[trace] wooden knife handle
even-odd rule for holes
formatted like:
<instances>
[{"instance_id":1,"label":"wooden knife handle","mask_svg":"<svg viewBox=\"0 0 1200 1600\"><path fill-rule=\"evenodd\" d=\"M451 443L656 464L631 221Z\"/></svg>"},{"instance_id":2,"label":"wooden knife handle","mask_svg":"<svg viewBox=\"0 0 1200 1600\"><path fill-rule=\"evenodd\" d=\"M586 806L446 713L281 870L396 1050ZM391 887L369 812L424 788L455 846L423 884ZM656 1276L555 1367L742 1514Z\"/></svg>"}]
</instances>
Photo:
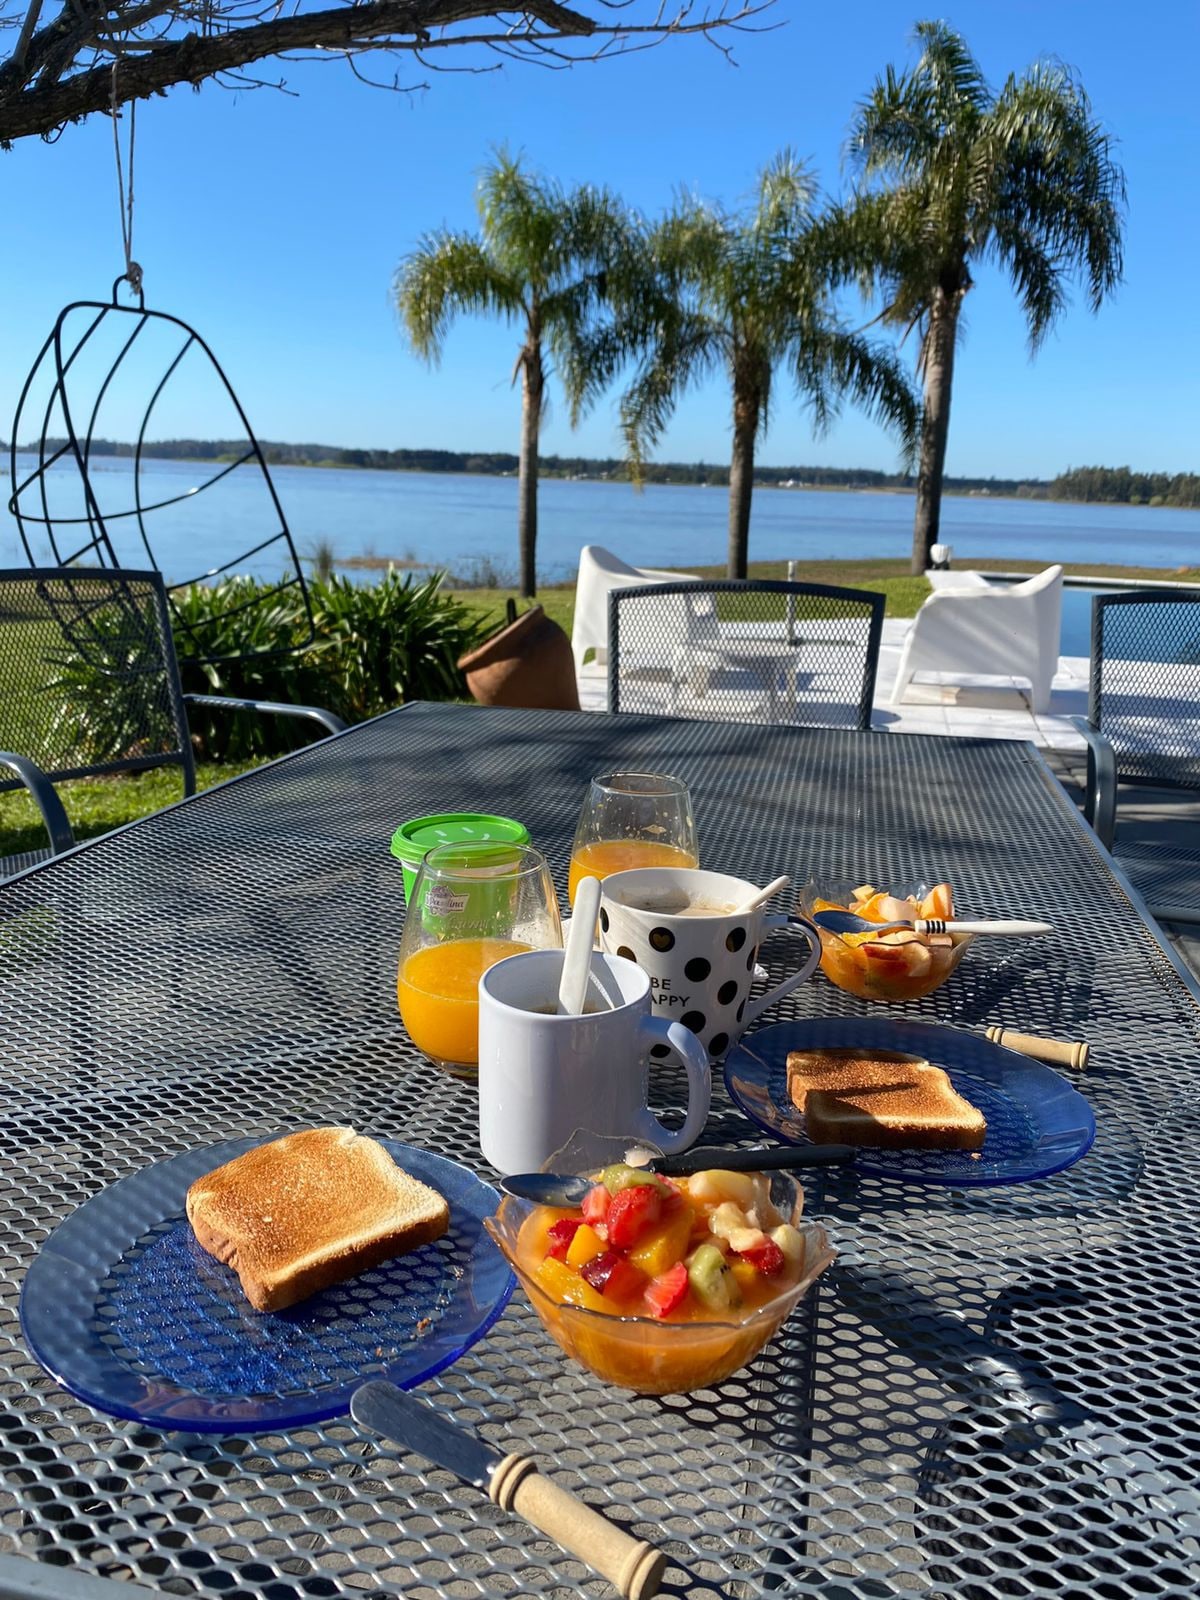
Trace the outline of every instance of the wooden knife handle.
<instances>
[{"instance_id":1,"label":"wooden knife handle","mask_svg":"<svg viewBox=\"0 0 1200 1600\"><path fill-rule=\"evenodd\" d=\"M610 1581L627 1600L648 1600L659 1591L667 1557L648 1543L632 1538L567 1490L542 1475L533 1458L511 1453L494 1468L488 1486L489 1497L503 1509L513 1511Z\"/></svg>"},{"instance_id":2,"label":"wooden knife handle","mask_svg":"<svg viewBox=\"0 0 1200 1600\"><path fill-rule=\"evenodd\" d=\"M986 1031L987 1038L993 1042L1049 1064L1066 1066L1079 1070L1085 1069L1089 1054L1089 1046L1086 1042L1057 1040L1010 1030L998 1025L990 1025Z\"/></svg>"}]
</instances>

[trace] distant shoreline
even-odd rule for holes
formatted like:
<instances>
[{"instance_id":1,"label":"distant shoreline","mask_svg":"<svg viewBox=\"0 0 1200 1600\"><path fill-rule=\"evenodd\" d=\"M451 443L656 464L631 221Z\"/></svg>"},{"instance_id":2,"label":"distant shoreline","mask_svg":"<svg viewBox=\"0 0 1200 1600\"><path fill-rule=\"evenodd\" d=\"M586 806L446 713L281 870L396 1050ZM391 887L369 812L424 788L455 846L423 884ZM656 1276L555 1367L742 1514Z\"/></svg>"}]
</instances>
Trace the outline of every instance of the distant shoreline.
<instances>
[{"instance_id":1,"label":"distant shoreline","mask_svg":"<svg viewBox=\"0 0 1200 1600\"><path fill-rule=\"evenodd\" d=\"M1072 497L1020 491L1016 488L973 487L952 480L943 489L943 498L1006 501L1028 504L1109 506L1134 510L1159 510L1194 511L1200 508L1147 501ZM516 470L487 471L412 465L383 466L369 463L286 459L275 456L264 446L264 454L269 467L356 472L370 471L399 476L417 475L516 482ZM753 490L805 493L857 493L870 495L915 497L915 485L902 483L755 481ZM539 471L540 482L580 482L633 487L630 479L603 473L570 472L542 467ZM145 461L183 466L228 465L225 456L171 456L147 455ZM657 488L702 488L727 491L728 483L656 478L642 486ZM353 558L340 564L387 567L387 560ZM0 477L8 478L8 447L0 445ZM129 460L132 453L112 451L100 454L102 460ZM1020 480L1025 488L1048 488L1051 480ZM399 568L424 564L396 558L393 564ZM779 468L779 472L804 470ZM34 454L23 449L17 454Z\"/></svg>"}]
</instances>

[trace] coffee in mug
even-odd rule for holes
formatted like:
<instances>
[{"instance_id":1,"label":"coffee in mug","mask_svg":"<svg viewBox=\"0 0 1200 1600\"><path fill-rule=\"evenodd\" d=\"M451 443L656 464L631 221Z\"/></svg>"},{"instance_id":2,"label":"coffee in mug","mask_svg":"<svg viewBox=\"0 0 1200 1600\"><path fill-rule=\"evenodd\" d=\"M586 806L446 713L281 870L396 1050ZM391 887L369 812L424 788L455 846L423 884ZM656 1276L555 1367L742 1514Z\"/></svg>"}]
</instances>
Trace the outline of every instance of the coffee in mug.
<instances>
[{"instance_id":1,"label":"coffee in mug","mask_svg":"<svg viewBox=\"0 0 1200 1600\"><path fill-rule=\"evenodd\" d=\"M804 917L765 913L763 906L746 913L735 909L752 898L758 886L730 876L700 869L644 868L614 874L604 879L599 918L601 949L635 963L648 977L655 1014L677 1020L702 1041L711 1057L718 1060L767 1007L805 982L821 957L819 935ZM803 935L811 946L801 967L767 993L751 998L758 949L766 934L782 929Z\"/></svg>"},{"instance_id":2,"label":"coffee in mug","mask_svg":"<svg viewBox=\"0 0 1200 1600\"><path fill-rule=\"evenodd\" d=\"M709 1114L712 1075L705 1050L687 1028L653 1010L647 973L622 957L593 952L583 1015L557 1015L548 997L557 996L563 961L562 950L536 950L509 957L488 968L479 981L479 1095L480 1145L487 1160L503 1174L536 1171L575 1136L649 1143L666 1153L687 1149L697 1139ZM648 1105L650 1057L659 1060L675 1053L687 1071L688 1095L685 1123L676 1132L665 1127Z\"/></svg>"}]
</instances>

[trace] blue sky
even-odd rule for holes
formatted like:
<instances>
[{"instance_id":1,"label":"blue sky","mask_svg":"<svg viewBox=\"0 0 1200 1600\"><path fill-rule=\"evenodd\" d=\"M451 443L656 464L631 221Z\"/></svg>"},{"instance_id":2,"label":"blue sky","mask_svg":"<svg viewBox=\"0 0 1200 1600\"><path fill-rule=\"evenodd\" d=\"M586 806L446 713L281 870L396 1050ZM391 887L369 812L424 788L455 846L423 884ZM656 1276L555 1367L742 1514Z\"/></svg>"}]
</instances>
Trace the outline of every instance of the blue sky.
<instances>
[{"instance_id":1,"label":"blue sky","mask_svg":"<svg viewBox=\"0 0 1200 1600\"><path fill-rule=\"evenodd\" d=\"M681 183L727 203L747 193L761 164L787 144L814 164L827 190L845 186L840 154L854 106L886 64L912 61L911 26L925 11L875 0L844 8L777 0L774 31L737 39L735 68L701 40L680 40L629 58L557 72L513 64L483 75L425 73L401 58L401 80L430 82L409 96L368 89L338 63L279 67L295 94L181 88L138 108L135 254L146 270L147 304L192 321L221 358L260 438L356 445L516 450L520 405L508 382L517 336L502 326L463 321L451 333L441 369L430 372L404 346L389 292L395 266L428 228L473 226L475 179L492 145L504 142L565 182L604 181L645 212L661 210ZM1031 365L1018 309L1003 281L984 270L967 306L967 336L957 367L947 469L952 473L1045 476L1086 461L1169 470L1200 470L1200 305L1194 286L1200 247L1200 104L1194 91L1200 12L1195 0L1159 0L1137 12L1108 0L960 0L946 16L963 31L993 81L1048 54L1078 67L1098 115L1116 138L1129 183L1126 284L1096 318L1078 303ZM97 117L50 145L28 139L0 157L7 230L0 261L0 436L7 436L21 381L63 303L106 296L121 265L111 124ZM826 438L814 440L807 415L783 393L760 461L894 467L893 443L867 420L849 411ZM661 459L726 459L728 395L716 381L683 404L659 452ZM556 403L543 433L543 451L600 455L618 452L613 395L573 434ZM183 385L156 432L206 436L229 429L204 389ZM134 407L119 401L108 431L133 434Z\"/></svg>"}]
</instances>

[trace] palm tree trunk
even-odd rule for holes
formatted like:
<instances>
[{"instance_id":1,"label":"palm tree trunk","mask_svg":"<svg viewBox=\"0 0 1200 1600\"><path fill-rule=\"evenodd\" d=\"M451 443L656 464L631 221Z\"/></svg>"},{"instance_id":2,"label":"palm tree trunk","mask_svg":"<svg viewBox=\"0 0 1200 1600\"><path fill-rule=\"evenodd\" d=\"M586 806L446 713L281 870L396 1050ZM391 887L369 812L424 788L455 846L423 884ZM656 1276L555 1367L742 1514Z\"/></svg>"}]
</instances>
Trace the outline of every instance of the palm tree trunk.
<instances>
[{"instance_id":1,"label":"palm tree trunk","mask_svg":"<svg viewBox=\"0 0 1200 1600\"><path fill-rule=\"evenodd\" d=\"M730 472L727 573L729 579L745 579L747 574L748 547L758 409L753 397L738 394L735 389L732 454Z\"/></svg>"},{"instance_id":2,"label":"palm tree trunk","mask_svg":"<svg viewBox=\"0 0 1200 1600\"><path fill-rule=\"evenodd\" d=\"M962 297L961 290L951 296L939 289L932 305L929 326L922 349L924 375L923 416L917 484L911 571L921 575L929 567L931 546L939 540L941 502L950 410L957 323Z\"/></svg>"},{"instance_id":3,"label":"palm tree trunk","mask_svg":"<svg viewBox=\"0 0 1200 1600\"><path fill-rule=\"evenodd\" d=\"M522 380L522 428L519 460L518 511L518 527L521 597L530 598L536 595L536 564L539 431L544 399L544 375L539 337L532 327L521 358Z\"/></svg>"}]
</instances>

